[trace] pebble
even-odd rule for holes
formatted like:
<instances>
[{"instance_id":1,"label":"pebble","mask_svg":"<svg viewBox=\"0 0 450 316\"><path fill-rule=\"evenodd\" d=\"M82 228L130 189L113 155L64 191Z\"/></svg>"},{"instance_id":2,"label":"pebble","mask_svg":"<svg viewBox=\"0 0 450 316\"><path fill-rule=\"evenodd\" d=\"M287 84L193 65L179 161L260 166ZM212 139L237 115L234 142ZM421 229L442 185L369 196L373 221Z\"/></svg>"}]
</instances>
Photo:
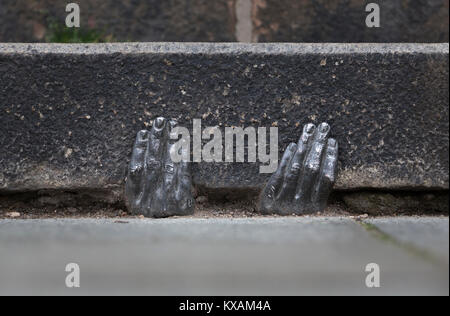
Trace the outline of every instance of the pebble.
<instances>
[{"instance_id":1,"label":"pebble","mask_svg":"<svg viewBox=\"0 0 450 316\"><path fill-rule=\"evenodd\" d=\"M209 199L205 196L200 196L196 198L196 202L200 204L203 204L207 202L208 200Z\"/></svg>"},{"instance_id":2,"label":"pebble","mask_svg":"<svg viewBox=\"0 0 450 316\"><path fill-rule=\"evenodd\" d=\"M18 212L10 212L6 213L6 215L7 217L16 218L21 216L22 215Z\"/></svg>"},{"instance_id":3,"label":"pebble","mask_svg":"<svg viewBox=\"0 0 450 316\"><path fill-rule=\"evenodd\" d=\"M69 207L68 209L67 207L67 211L72 214L74 214L78 212L78 209L77 209L73 207Z\"/></svg>"}]
</instances>

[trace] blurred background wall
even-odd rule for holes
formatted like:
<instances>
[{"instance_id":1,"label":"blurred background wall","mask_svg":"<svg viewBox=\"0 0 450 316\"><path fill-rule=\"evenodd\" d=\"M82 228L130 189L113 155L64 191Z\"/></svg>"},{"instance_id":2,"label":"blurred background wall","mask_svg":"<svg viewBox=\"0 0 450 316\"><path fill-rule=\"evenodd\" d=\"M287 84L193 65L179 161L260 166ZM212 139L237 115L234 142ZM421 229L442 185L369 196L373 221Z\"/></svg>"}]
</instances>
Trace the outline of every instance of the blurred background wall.
<instances>
[{"instance_id":1,"label":"blurred background wall","mask_svg":"<svg viewBox=\"0 0 450 316\"><path fill-rule=\"evenodd\" d=\"M78 3L81 9L81 29L86 36L78 36L76 41L174 41L227 42L231 41L248 42L449 42L449 0L253 0L67 0L0 0L0 42L56 42L73 41L73 34L64 34L65 7L68 2ZM377 3L381 10L381 28L367 28L365 24L366 13L365 8L369 2Z\"/></svg>"}]
</instances>

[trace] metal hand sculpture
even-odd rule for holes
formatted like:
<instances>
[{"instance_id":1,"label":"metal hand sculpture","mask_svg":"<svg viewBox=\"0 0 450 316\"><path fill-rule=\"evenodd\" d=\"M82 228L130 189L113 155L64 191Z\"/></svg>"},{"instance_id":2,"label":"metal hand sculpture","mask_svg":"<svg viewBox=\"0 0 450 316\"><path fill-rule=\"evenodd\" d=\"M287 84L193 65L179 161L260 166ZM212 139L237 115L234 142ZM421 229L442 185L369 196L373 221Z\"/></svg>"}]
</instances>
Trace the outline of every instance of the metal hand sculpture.
<instances>
[{"instance_id":1,"label":"metal hand sculpture","mask_svg":"<svg viewBox=\"0 0 450 316\"><path fill-rule=\"evenodd\" d=\"M191 190L192 184L191 175L188 162L173 163L170 152L173 145L169 138L169 131L176 126L176 121L158 118L154 120L151 131L143 130L138 132L134 146L128 172L125 189L126 205L133 215L143 215L147 217L164 217L176 215L188 215L193 213L194 209L193 200Z\"/></svg>"},{"instance_id":2,"label":"metal hand sculpture","mask_svg":"<svg viewBox=\"0 0 450 316\"><path fill-rule=\"evenodd\" d=\"M335 139L329 138L330 126L326 123L322 123L317 128L312 124L308 124L304 127L303 132L297 144L291 143L286 150L277 170L271 177L262 193L259 208L262 213L269 214L283 214L281 215L310 213L323 210L326 206L329 195L335 182L338 151L338 145Z\"/></svg>"}]
</instances>

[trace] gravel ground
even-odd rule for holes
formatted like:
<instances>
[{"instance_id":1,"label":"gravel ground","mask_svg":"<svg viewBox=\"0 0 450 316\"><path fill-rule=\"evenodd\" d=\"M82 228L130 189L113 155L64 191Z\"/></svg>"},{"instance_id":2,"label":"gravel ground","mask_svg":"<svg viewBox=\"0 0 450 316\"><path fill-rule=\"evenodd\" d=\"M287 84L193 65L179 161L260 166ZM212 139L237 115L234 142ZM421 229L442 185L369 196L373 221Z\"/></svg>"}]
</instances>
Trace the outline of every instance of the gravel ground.
<instances>
[{"instance_id":1,"label":"gravel ground","mask_svg":"<svg viewBox=\"0 0 450 316\"><path fill-rule=\"evenodd\" d=\"M139 218L139 216L131 216L122 202L109 203L96 201L88 197L86 199L74 198L70 195L66 194L58 196L52 196L36 197L36 195L19 194L11 196L0 195L0 219L34 219L57 218L114 218L118 219L123 218ZM217 200L209 201L207 197L201 195L197 197L195 213L187 218L228 218L239 217L243 218L256 217L280 217L275 215L265 216L258 213L256 206L256 200L249 198L231 198L225 201ZM324 211L307 216L314 217L334 217L338 216L345 217L372 217L363 212L357 212L351 209L338 199L333 198L329 205ZM394 216L413 216L417 215L436 216L448 215L449 214L415 211L415 212L399 210ZM380 213L379 216L387 215L392 216L391 211L387 214ZM300 217L294 214L288 217Z\"/></svg>"},{"instance_id":2,"label":"gravel ground","mask_svg":"<svg viewBox=\"0 0 450 316\"><path fill-rule=\"evenodd\" d=\"M34 219L57 218L139 218L142 216L131 216L124 207L104 206L94 206L90 207L61 207L57 208L51 207L8 207L0 208L0 219ZM197 206L194 214L189 216L184 216L187 218L228 218L239 217L243 218L258 217L280 217L276 215L269 216L258 214L254 208L241 204L234 203L220 204L211 203L213 204L201 205ZM342 205L331 205L324 211L311 216L349 216L356 215L346 210ZM289 217L299 217L296 214Z\"/></svg>"}]
</instances>

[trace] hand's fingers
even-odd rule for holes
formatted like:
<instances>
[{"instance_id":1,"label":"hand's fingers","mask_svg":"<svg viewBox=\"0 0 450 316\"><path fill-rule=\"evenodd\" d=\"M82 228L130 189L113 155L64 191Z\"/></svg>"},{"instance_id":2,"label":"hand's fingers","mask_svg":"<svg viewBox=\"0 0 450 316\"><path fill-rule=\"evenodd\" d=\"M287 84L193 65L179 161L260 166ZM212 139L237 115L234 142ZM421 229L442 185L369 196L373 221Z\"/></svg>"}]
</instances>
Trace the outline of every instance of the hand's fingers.
<instances>
[{"instance_id":1,"label":"hand's fingers","mask_svg":"<svg viewBox=\"0 0 450 316\"><path fill-rule=\"evenodd\" d=\"M191 193L192 185L192 177L189 163L185 160L180 161L182 162L176 163L177 167L177 171L176 175L177 179L176 198L179 201L188 197L192 199ZM183 151L183 147L180 148L176 146L172 146L173 150L178 149L179 152L177 154L184 157L188 157L189 153ZM172 121L171 125L174 129L177 125L177 121ZM173 140L174 144L178 140ZM193 204L191 200L191 202L186 204Z\"/></svg>"},{"instance_id":2,"label":"hand's fingers","mask_svg":"<svg viewBox=\"0 0 450 316\"><path fill-rule=\"evenodd\" d=\"M304 156L304 152L303 147L298 147L293 156L288 166L285 171L283 183L281 189L277 195L276 200L280 201L281 203L286 202L292 202L295 194L299 176Z\"/></svg>"},{"instance_id":3,"label":"hand's fingers","mask_svg":"<svg viewBox=\"0 0 450 316\"><path fill-rule=\"evenodd\" d=\"M177 170L178 183L177 184L180 189L180 191L189 191L190 193L192 182L192 178L188 162L180 162L178 167Z\"/></svg>"},{"instance_id":4,"label":"hand's fingers","mask_svg":"<svg viewBox=\"0 0 450 316\"><path fill-rule=\"evenodd\" d=\"M272 175L267 184L264 192L265 198L272 200L277 196L282 184L284 177L285 172L289 165L291 160L297 149L297 144L291 143L285 151L279 166L275 173Z\"/></svg>"},{"instance_id":5,"label":"hand's fingers","mask_svg":"<svg viewBox=\"0 0 450 316\"><path fill-rule=\"evenodd\" d=\"M310 123L305 125L303 129L303 132L297 144L297 150L288 167L284 177L284 181L281 189L277 198L277 200L289 200L291 203L294 198L301 174L305 157L309 150L314 134L315 129L315 125Z\"/></svg>"},{"instance_id":6,"label":"hand's fingers","mask_svg":"<svg viewBox=\"0 0 450 316\"><path fill-rule=\"evenodd\" d=\"M146 154L145 162L146 166L145 181L143 185L144 189L143 199L142 197L143 202L147 207L147 215L152 216L151 213L155 207L158 197L157 192L160 176L162 172L162 164L163 156L168 136L166 120L161 117L154 120L153 125L148 138L148 148Z\"/></svg>"},{"instance_id":7,"label":"hand's fingers","mask_svg":"<svg viewBox=\"0 0 450 316\"><path fill-rule=\"evenodd\" d=\"M170 119L168 123L169 125L170 130L168 131L170 131L177 126L178 126L178 121L175 119Z\"/></svg>"},{"instance_id":8,"label":"hand's fingers","mask_svg":"<svg viewBox=\"0 0 450 316\"><path fill-rule=\"evenodd\" d=\"M178 141L177 139L173 139L170 137L172 133L173 130L178 126L178 122L174 119L170 119L167 123L167 129L169 134L167 142L169 144L173 144L177 142ZM165 154L170 153L167 150Z\"/></svg>"},{"instance_id":9,"label":"hand's fingers","mask_svg":"<svg viewBox=\"0 0 450 316\"><path fill-rule=\"evenodd\" d=\"M309 152L313 141L316 129L315 125L313 124L308 124L303 127L303 132L298 142L298 149L300 157L299 158L300 164L302 164L301 169L303 169L304 161L306 157L306 156Z\"/></svg>"},{"instance_id":10,"label":"hand's fingers","mask_svg":"<svg viewBox=\"0 0 450 316\"><path fill-rule=\"evenodd\" d=\"M191 190L192 188L192 178L188 162L183 161L179 163L177 170L177 186L175 190L175 196L179 207L184 213L188 214L193 212L194 208L194 203Z\"/></svg>"},{"instance_id":11,"label":"hand's fingers","mask_svg":"<svg viewBox=\"0 0 450 316\"><path fill-rule=\"evenodd\" d=\"M288 168L286 170L282 187L276 199L282 203L286 204L287 209L284 211L289 212L295 212L295 209L290 209L295 196L297 187L299 180L303 163L307 152L314 135L315 125L310 123L305 125L303 129L303 132L298 142L297 146L297 150L292 158Z\"/></svg>"},{"instance_id":12,"label":"hand's fingers","mask_svg":"<svg viewBox=\"0 0 450 316\"><path fill-rule=\"evenodd\" d=\"M135 210L140 204L142 196L142 187L143 177L145 166L145 154L147 149L148 143L148 131L144 130L140 130L137 134L135 142L133 149L128 171L128 175L125 189L125 193L128 206L134 212Z\"/></svg>"},{"instance_id":13,"label":"hand's fingers","mask_svg":"<svg viewBox=\"0 0 450 316\"><path fill-rule=\"evenodd\" d=\"M332 189L335 180L337 168L338 154L338 142L334 139L330 138L328 141L325 156L321 167L321 171L313 192L312 201L315 206L319 210L323 209L326 205L327 201Z\"/></svg>"},{"instance_id":14,"label":"hand's fingers","mask_svg":"<svg viewBox=\"0 0 450 316\"><path fill-rule=\"evenodd\" d=\"M320 166L323 154L324 149L330 130L330 126L326 123L322 123L316 130L312 140L313 142L311 148L307 154L304 164L302 175L300 178L300 183L298 184L297 191L295 197L295 202L305 206L311 202L311 197L312 191L320 170Z\"/></svg>"},{"instance_id":15,"label":"hand's fingers","mask_svg":"<svg viewBox=\"0 0 450 316\"><path fill-rule=\"evenodd\" d=\"M325 145L329 136L330 131L330 127L329 124L325 123L321 123L317 128L314 134L313 142L317 142L321 143Z\"/></svg>"},{"instance_id":16,"label":"hand's fingers","mask_svg":"<svg viewBox=\"0 0 450 316\"><path fill-rule=\"evenodd\" d=\"M175 203L175 199L176 179L177 174L178 164L174 163L172 157L172 153L174 149L174 144L177 140L173 140L168 137L166 141L165 151L163 157L163 182L164 188L166 195L166 205L168 209L173 210L175 205L169 205ZM177 123L175 120L169 120L167 124L169 132L170 133L172 129L176 127Z\"/></svg>"},{"instance_id":17,"label":"hand's fingers","mask_svg":"<svg viewBox=\"0 0 450 316\"><path fill-rule=\"evenodd\" d=\"M163 172L162 176L163 182L163 188L165 197L163 203L163 213L168 215L177 212L178 207L176 199L176 191L177 185L176 180L178 165L174 163L171 157L170 153L174 145L167 139L167 144L163 162Z\"/></svg>"},{"instance_id":18,"label":"hand's fingers","mask_svg":"<svg viewBox=\"0 0 450 316\"><path fill-rule=\"evenodd\" d=\"M174 144L177 140L172 140L168 137L166 141L165 151L163 157L164 164L163 167L163 173L166 190L170 187L175 187L175 178L177 171L177 165L173 162L171 154L173 150ZM172 130L172 128L176 127L177 123L175 120L170 120L168 123L168 129Z\"/></svg>"},{"instance_id":19,"label":"hand's fingers","mask_svg":"<svg viewBox=\"0 0 450 316\"><path fill-rule=\"evenodd\" d=\"M147 153L146 158L147 167L150 172L156 169L161 169L161 163L163 156L165 148L165 144L167 140L168 136L166 120L161 117L154 120L152 128L149 135L149 145Z\"/></svg>"},{"instance_id":20,"label":"hand's fingers","mask_svg":"<svg viewBox=\"0 0 450 316\"><path fill-rule=\"evenodd\" d=\"M134 177L143 171L145 162L145 154L147 149L148 143L148 130L142 130L137 133L135 142L132 153L132 155L129 167L129 176Z\"/></svg>"},{"instance_id":21,"label":"hand's fingers","mask_svg":"<svg viewBox=\"0 0 450 316\"><path fill-rule=\"evenodd\" d=\"M310 142L310 141L314 135L315 130L316 128L314 124L310 123L304 126L303 131L301 137L300 136L297 146L298 144L298 147L304 146L302 147L307 147Z\"/></svg>"}]
</instances>

